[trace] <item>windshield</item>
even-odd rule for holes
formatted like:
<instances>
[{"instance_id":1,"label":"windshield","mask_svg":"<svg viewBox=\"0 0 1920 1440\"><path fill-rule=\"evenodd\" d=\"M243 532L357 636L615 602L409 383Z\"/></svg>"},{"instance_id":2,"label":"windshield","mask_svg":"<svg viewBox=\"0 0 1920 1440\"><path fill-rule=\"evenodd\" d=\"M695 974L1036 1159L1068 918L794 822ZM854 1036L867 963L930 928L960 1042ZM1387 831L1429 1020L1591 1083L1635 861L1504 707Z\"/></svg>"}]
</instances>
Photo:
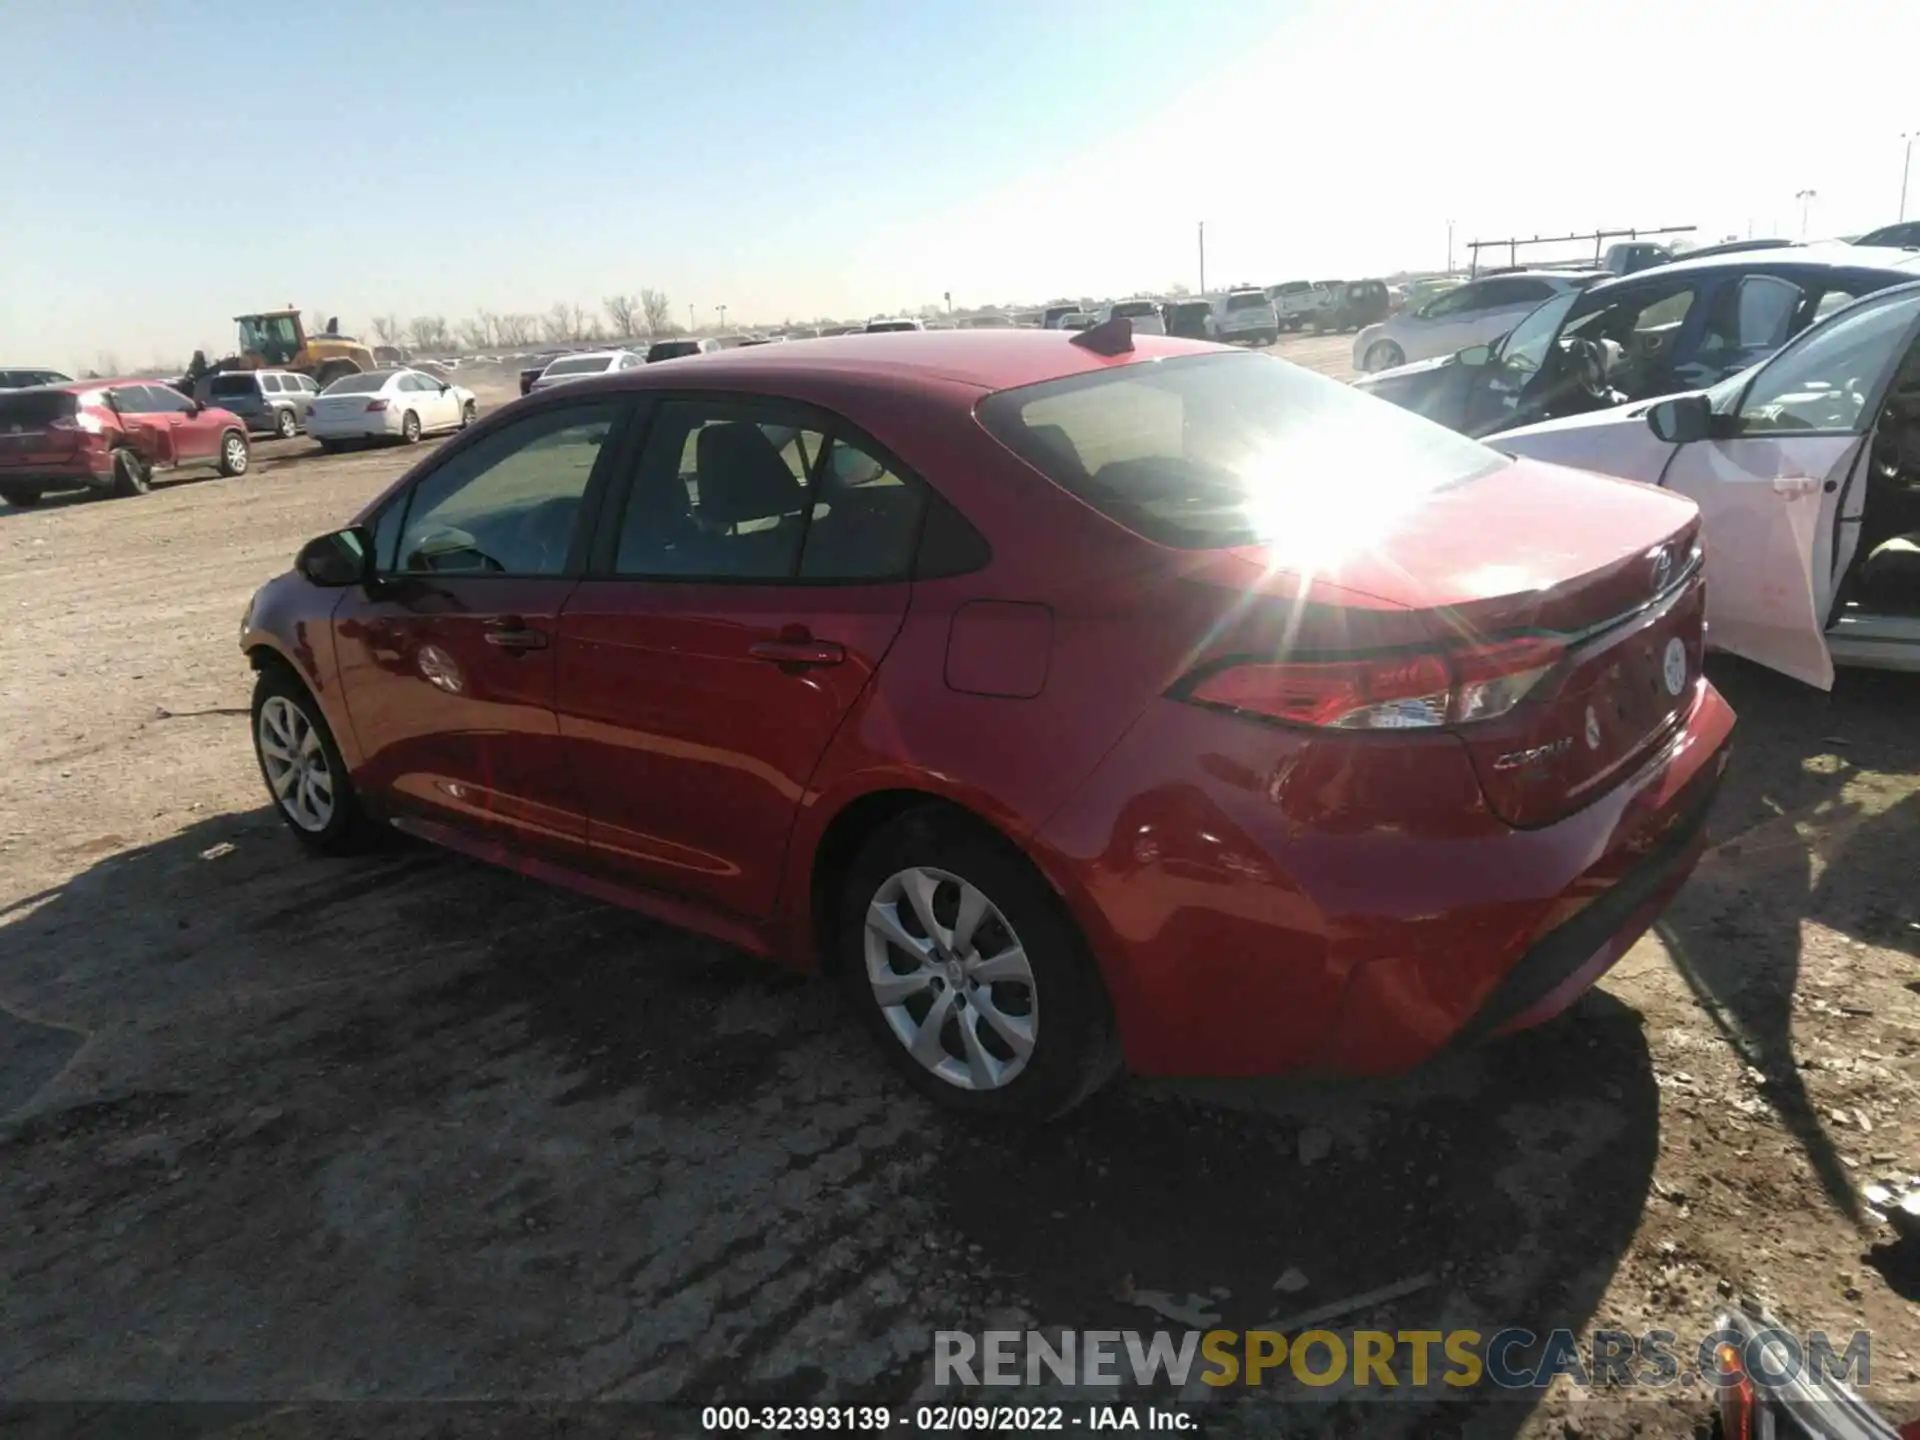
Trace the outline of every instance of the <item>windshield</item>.
<instances>
[{"instance_id":1,"label":"windshield","mask_svg":"<svg viewBox=\"0 0 1920 1440\"><path fill-rule=\"evenodd\" d=\"M299 348L300 339L293 315L243 316L239 321L239 348L242 355L258 355L273 364L287 364L293 360Z\"/></svg>"},{"instance_id":2,"label":"windshield","mask_svg":"<svg viewBox=\"0 0 1920 1440\"><path fill-rule=\"evenodd\" d=\"M375 393L383 389L393 372L368 372L343 377L327 386L323 394L330 396L337 395Z\"/></svg>"},{"instance_id":3,"label":"windshield","mask_svg":"<svg viewBox=\"0 0 1920 1440\"><path fill-rule=\"evenodd\" d=\"M605 356L589 357L557 360L550 364L543 373L548 376L560 376L574 374L600 373L606 371L612 363L612 358Z\"/></svg>"},{"instance_id":4,"label":"windshield","mask_svg":"<svg viewBox=\"0 0 1920 1440\"><path fill-rule=\"evenodd\" d=\"M979 417L990 432L1058 484L1116 521L1156 543L1182 548L1209 548L1275 541L1323 548L1334 532L1354 532L1356 515L1373 523L1435 490L1491 472L1511 462L1482 444L1311 371L1261 355L1193 355L1002 391L981 403ZM1351 435L1367 435L1369 464L1357 470L1351 464ZM1338 478L1337 504L1329 505L1329 484Z\"/></svg>"},{"instance_id":5,"label":"windshield","mask_svg":"<svg viewBox=\"0 0 1920 1440\"><path fill-rule=\"evenodd\" d=\"M1577 290L1569 290L1549 299L1527 315L1495 346L1494 357L1507 369L1530 375L1539 370L1570 309L1583 293Z\"/></svg>"},{"instance_id":6,"label":"windshield","mask_svg":"<svg viewBox=\"0 0 1920 1440\"><path fill-rule=\"evenodd\" d=\"M1264 307L1271 303L1263 291L1252 290L1233 293L1229 296L1226 309L1233 311Z\"/></svg>"}]
</instances>

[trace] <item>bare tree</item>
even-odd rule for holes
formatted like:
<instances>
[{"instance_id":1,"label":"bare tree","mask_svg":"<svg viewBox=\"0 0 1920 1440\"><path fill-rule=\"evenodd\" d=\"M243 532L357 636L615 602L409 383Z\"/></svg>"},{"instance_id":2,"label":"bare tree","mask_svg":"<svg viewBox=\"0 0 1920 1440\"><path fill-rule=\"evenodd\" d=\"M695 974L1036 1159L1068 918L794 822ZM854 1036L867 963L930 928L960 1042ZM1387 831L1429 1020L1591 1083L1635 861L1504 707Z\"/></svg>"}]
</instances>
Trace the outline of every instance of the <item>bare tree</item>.
<instances>
[{"instance_id":1,"label":"bare tree","mask_svg":"<svg viewBox=\"0 0 1920 1440\"><path fill-rule=\"evenodd\" d=\"M1167 287L1166 293L1171 296L1182 297L1190 295L1191 291L1185 283L1176 282Z\"/></svg>"},{"instance_id":2,"label":"bare tree","mask_svg":"<svg viewBox=\"0 0 1920 1440\"><path fill-rule=\"evenodd\" d=\"M571 339L582 340L588 338L588 314L584 307L576 302L569 305L569 331Z\"/></svg>"},{"instance_id":3,"label":"bare tree","mask_svg":"<svg viewBox=\"0 0 1920 1440\"><path fill-rule=\"evenodd\" d=\"M109 378L120 376L123 372L121 360L117 353L110 351L101 351L96 358L95 368L99 376Z\"/></svg>"},{"instance_id":4,"label":"bare tree","mask_svg":"<svg viewBox=\"0 0 1920 1440\"><path fill-rule=\"evenodd\" d=\"M640 293L640 307L648 334L659 335L674 333L679 328L673 324L670 299L664 291L651 288L643 288Z\"/></svg>"},{"instance_id":5,"label":"bare tree","mask_svg":"<svg viewBox=\"0 0 1920 1440\"><path fill-rule=\"evenodd\" d=\"M388 345L398 345L406 332L406 325L399 316L390 312L373 318L371 323L375 336L380 343Z\"/></svg>"},{"instance_id":6,"label":"bare tree","mask_svg":"<svg viewBox=\"0 0 1920 1440\"><path fill-rule=\"evenodd\" d=\"M639 333L638 327L642 322L642 303L637 297L623 293L609 296L603 299L602 306L616 338L632 337Z\"/></svg>"},{"instance_id":7,"label":"bare tree","mask_svg":"<svg viewBox=\"0 0 1920 1440\"><path fill-rule=\"evenodd\" d=\"M451 339L447 323L442 316L417 316L410 321L409 332L414 348L419 350L444 349L449 347Z\"/></svg>"},{"instance_id":8,"label":"bare tree","mask_svg":"<svg viewBox=\"0 0 1920 1440\"><path fill-rule=\"evenodd\" d=\"M532 342L539 332L539 317L527 314L504 314L497 317L499 342L506 345L524 345Z\"/></svg>"},{"instance_id":9,"label":"bare tree","mask_svg":"<svg viewBox=\"0 0 1920 1440\"><path fill-rule=\"evenodd\" d=\"M547 339L556 342L566 341L572 339L572 314L568 305L563 301L554 305L542 319L541 323Z\"/></svg>"},{"instance_id":10,"label":"bare tree","mask_svg":"<svg viewBox=\"0 0 1920 1440\"><path fill-rule=\"evenodd\" d=\"M323 336L326 332L326 327L329 320L335 318L323 310L314 310L307 313L305 324L306 333L310 336Z\"/></svg>"},{"instance_id":11,"label":"bare tree","mask_svg":"<svg viewBox=\"0 0 1920 1440\"><path fill-rule=\"evenodd\" d=\"M486 349L490 342L493 328L489 322L491 318L484 312L480 312L473 317L460 322L458 331L460 340L465 347L474 350Z\"/></svg>"},{"instance_id":12,"label":"bare tree","mask_svg":"<svg viewBox=\"0 0 1920 1440\"><path fill-rule=\"evenodd\" d=\"M623 339L628 337L624 336L607 337L597 316L587 315L583 317L577 337L583 341L598 342L608 338Z\"/></svg>"}]
</instances>

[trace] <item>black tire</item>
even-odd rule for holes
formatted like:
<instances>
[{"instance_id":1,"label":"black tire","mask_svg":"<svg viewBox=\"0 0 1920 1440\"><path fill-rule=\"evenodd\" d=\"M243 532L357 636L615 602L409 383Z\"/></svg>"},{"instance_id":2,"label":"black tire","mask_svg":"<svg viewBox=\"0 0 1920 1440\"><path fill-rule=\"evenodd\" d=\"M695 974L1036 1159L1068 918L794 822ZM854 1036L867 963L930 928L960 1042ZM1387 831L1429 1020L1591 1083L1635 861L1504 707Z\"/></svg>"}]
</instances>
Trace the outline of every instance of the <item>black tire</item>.
<instances>
[{"instance_id":1,"label":"black tire","mask_svg":"<svg viewBox=\"0 0 1920 1440\"><path fill-rule=\"evenodd\" d=\"M938 804L908 811L872 834L849 869L839 900L836 969L850 1003L891 1064L911 1086L943 1108L962 1115L1040 1122L1062 1115L1092 1094L1118 1067L1119 1056L1110 1006L1099 973L1083 938L1050 887L1020 852L981 823ZM1027 957L1032 982L1025 994L1033 1022L1033 1047L1023 1068L998 1088L968 1089L942 1078L910 1055L905 1041L893 1030L868 977L866 917L889 878L914 867L933 868L975 887L991 900ZM976 1034L987 1035L961 1001L953 1007L954 1022L941 1028L948 1057L961 1061L959 1023L975 1024ZM957 902L957 887L944 881L933 902L936 916ZM884 952L890 965L906 955L889 947ZM1009 1004L1018 1010L1021 988L1016 984ZM987 991L999 1006L1002 999L990 981Z\"/></svg>"},{"instance_id":2,"label":"black tire","mask_svg":"<svg viewBox=\"0 0 1920 1440\"><path fill-rule=\"evenodd\" d=\"M219 474L226 477L237 477L246 474L250 466L250 446L245 433L239 430L228 430L222 435L217 465Z\"/></svg>"},{"instance_id":3,"label":"black tire","mask_svg":"<svg viewBox=\"0 0 1920 1440\"><path fill-rule=\"evenodd\" d=\"M0 490L0 497L16 508L28 508L38 505L43 495L42 489L37 486L11 486Z\"/></svg>"},{"instance_id":4,"label":"black tire","mask_svg":"<svg viewBox=\"0 0 1920 1440\"><path fill-rule=\"evenodd\" d=\"M401 440L403 444L412 445L417 444L421 437L421 425L416 412L409 411L404 414L402 423Z\"/></svg>"},{"instance_id":5,"label":"black tire","mask_svg":"<svg viewBox=\"0 0 1920 1440\"><path fill-rule=\"evenodd\" d=\"M278 439L287 440L295 437L299 426L298 418L291 408L282 407L276 411L274 432Z\"/></svg>"},{"instance_id":6,"label":"black tire","mask_svg":"<svg viewBox=\"0 0 1920 1440\"><path fill-rule=\"evenodd\" d=\"M368 818L360 804L345 763L324 716L308 689L284 663L269 662L259 672L250 706L251 726L256 760L275 812L302 843L321 854L341 856L363 853L378 847L383 829ZM280 700L296 708L315 734L335 793L331 813L325 825L315 830L297 820L274 788L274 781L262 743L262 712L271 700Z\"/></svg>"},{"instance_id":7,"label":"black tire","mask_svg":"<svg viewBox=\"0 0 1920 1440\"><path fill-rule=\"evenodd\" d=\"M113 452L113 481L111 493L118 498L128 498L148 493L151 481L150 471L145 461L131 449L121 448Z\"/></svg>"},{"instance_id":8,"label":"black tire","mask_svg":"<svg viewBox=\"0 0 1920 1440\"><path fill-rule=\"evenodd\" d=\"M471 400L463 403L460 428L464 429L472 425L477 417L477 403Z\"/></svg>"},{"instance_id":9,"label":"black tire","mask_svg":"<svg viewBox=\"0 0 1920 1440\"><path fill-rule=\"evenodd\" d=\"M344 447L343 442L332 439L322 439L317 442L322 453L329 455L334 455L340 453Z\"/></svg>"}]
</instances>

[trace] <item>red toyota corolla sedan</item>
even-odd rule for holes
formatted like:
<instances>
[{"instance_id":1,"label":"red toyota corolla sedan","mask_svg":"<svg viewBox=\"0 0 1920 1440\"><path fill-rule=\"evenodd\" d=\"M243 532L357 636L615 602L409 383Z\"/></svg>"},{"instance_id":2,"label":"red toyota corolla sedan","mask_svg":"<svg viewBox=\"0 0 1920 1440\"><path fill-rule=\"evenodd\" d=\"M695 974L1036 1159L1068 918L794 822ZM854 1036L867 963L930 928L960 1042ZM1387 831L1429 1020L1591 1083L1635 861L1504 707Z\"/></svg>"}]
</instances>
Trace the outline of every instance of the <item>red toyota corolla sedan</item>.
<instances>
[{"instance_id":1,"label":"red toyota corolla sedan","mask_svg":"<svg viewBox=\"0 0 1920 1440\"><path fill-rule=\"evenodd\" d=\"M725 352L584 382L516 403L439 450L254 597L240 639L257 672L253 737L270 794L297 836L329 853L353 848L381 821L800 966L824 965L910 1084L961 1109L1050 1116L1080 1100L1121 1062L1146 1073L1380 1072L1558 1013L1643 933L1694 865L1733 729L1733 713L1701 674L1703 594L1695 507L1667 492L1520 461L1273 357L1128 332L1121 320L1083 334L1008 330L861 336Z\"/></svg>"}]
</instances>

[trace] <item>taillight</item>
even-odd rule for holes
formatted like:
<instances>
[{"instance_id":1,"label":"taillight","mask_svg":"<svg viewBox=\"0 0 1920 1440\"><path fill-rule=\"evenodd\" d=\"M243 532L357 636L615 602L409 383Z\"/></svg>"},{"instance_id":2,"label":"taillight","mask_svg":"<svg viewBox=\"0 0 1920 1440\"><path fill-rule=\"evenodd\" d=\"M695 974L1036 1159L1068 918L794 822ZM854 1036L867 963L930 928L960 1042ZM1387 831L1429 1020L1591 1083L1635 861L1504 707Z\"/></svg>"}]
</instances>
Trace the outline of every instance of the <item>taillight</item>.
<instances>
[{"instance_id":1,"label":"taillight","mask_svg":"<svg viewBox=\"0 0 1920 1440\"><path fill-rule=\"evenodd\" d=\"M70 416L57 417L49 423L48 429L58 431L76 431L97 435L103 433L104 428L100 420L87 410L83 409Z\"/></svg>"},{"instance_id":2,"label":"taillight","mask_svg":"<svg viewBox=\"0 0 1920 1440\"><path fill-rule=\"evenodd\" d=\"M1566 652L1563 641L1541 636L1415 652L1399 651L1334 660L1254 661L1232 664L1200 674L1184 688L1184 697L1194 702L1316 728L1356 730L1428 728L1493 719L1513 709L1555 669Z\"/></svg>"},{"instance_id":3,"label":"taillight","mask_svg":"<svg viewBox=\"0 0 1920 1440\"><path fill-rule=\"evenodd\" d=\"M1715 1357L1717 1374L1719 1419L1724 1440L1753 1440L1756 1412L1756 1395L1751 1381L1744 1369L1739 1349L1732 1344L1722 1343L1716 1346Z\"/></svg>"},{"instance_id":4,"label":"taillight","mask_svg":"<svg viewBox=\"0 0 1920 1440\"><path fill-rule=\"evenodd\" d=\"M369 412L380 412L385 411L388 407L388 401L382 398L368 401L365 408Z\"/></svg>"}]
</instances>

